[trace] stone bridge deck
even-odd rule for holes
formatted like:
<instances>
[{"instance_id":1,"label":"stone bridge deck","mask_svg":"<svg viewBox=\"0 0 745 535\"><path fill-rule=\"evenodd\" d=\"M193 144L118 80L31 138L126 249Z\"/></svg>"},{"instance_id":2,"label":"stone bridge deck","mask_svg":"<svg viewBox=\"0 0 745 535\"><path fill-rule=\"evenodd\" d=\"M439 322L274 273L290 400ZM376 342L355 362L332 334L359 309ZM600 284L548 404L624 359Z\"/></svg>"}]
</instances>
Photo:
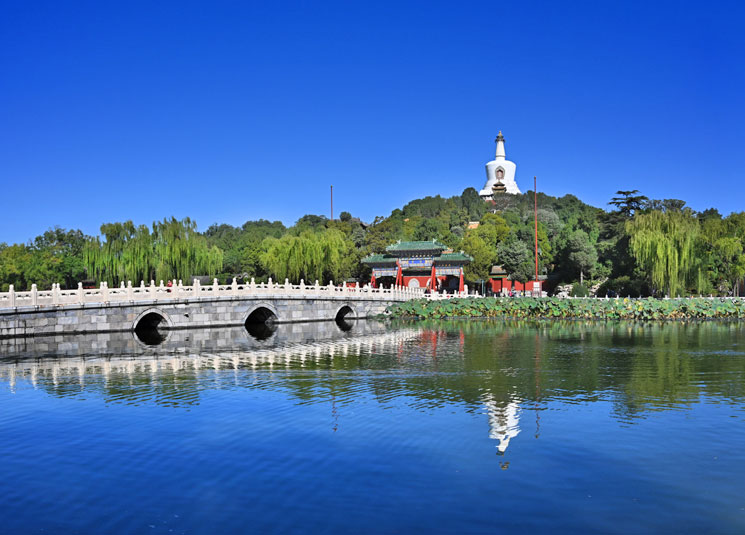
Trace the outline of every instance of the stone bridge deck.
<instances>
[{"instance_id":1,"label":"stone bridge deck","mask_svg":"<svg viewBox=\"0 0 745 535\"><path fill-rule=\"evenodd\" d=\"M130 284L112 288L103 283L100 288L84 289L80 284L76 290L62 290L57 284L49 291L39 291L34 284L30 292L15 292L11 286L10 292L0 293L0 337L18 337L57 334L129 331L144 328L170 329L245 325L252 324L318 321L369 317L382 314L389 305L425 296L423 289L405 288L379 289L368 287L327 286L283 283L241 284L220 285L216 284L202 286L195 280L194 286L184 286L180 282L170 287L163 284L134 287ZM435 292L430 298L449 297Z\"/></svg>"}]
</instances>

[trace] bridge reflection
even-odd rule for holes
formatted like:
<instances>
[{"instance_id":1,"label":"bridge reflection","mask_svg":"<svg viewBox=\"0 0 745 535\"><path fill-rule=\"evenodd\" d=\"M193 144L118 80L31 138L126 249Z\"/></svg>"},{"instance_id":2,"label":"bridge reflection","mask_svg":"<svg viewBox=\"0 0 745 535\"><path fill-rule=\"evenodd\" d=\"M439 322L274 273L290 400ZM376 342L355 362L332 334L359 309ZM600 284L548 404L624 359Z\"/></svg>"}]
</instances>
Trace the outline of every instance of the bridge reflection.
<instances>
[{"instance_id":1,"label":"bridge reflection","mask_svg":"<svg viewBox=\"0 0 745 535\"><path fill-rule=\"evenodd\" d=\"M61 397L73 397L94 392L101 393L107 401L130 403L156 402L160 404L182 406L198 402L202 389L249 387L267 379L251 374L284 370L311 369L318 370L334 359L352 359L348 369L356 369L360 356L394 356L398 365L405 361L411 364L429 366L438 364L438 359L463 358L464 341L462 333L455 336L444 331L412 327L392 329L379 321L343 320L346 326L331 323L291 324L274 325L271 337L261 340L242 328L163 331L163 338L156 347L141 340L136 333L110 333L95 335L60 336L48 338L1 340L0 381L6 381L13 392L23 383ZM508 431L498 422L501 414L512 406L508 401L504 408L492 395L486 394L482 405L489 419L490 437L499 441L499 451L503 453L511 437L517 434L517 419L510 419ZM334 426L338 427L338 406L350 401L348 386L337 385L333 377L326 382L335 417ZM295 389L298 396L305 396L300 387ZM345 367L337 363L329 371ZM388 357L385 366L392 363Z\"/></svg>"},{"instance_id":2,"label":"bridge reflection","mask_svg":"<svg viewBox=\"0 0 745 535\"><path fill-rule=\"evenodd\" d=\"M342 407L372 398L385 407L403 405L428 412L457 403L463 410L484 416L485 435L493 439L497 453L503 453L518 440L526 440L520 432L527 424L538 439L541 414L553 403L605 403L617 418L628 424L652 411L683 407L705 398L738 405L745 396L745 360L740 341L745 339L745 328L739 324L680 324L650 325L618 323L471 321L424 322L389 325L373 321L356 320L347 332L332 322L277 325L271 336L263 340L252 337L244 328L169 330L160 345L148 346L132 333L121 333L0 340L0 388L21 389L35 388L60 397L99 397L106 402L183 406L198 403L206 390L251 388L277 390L299 403L330 403L336 419Z\"/></svg>"}]
</instances>

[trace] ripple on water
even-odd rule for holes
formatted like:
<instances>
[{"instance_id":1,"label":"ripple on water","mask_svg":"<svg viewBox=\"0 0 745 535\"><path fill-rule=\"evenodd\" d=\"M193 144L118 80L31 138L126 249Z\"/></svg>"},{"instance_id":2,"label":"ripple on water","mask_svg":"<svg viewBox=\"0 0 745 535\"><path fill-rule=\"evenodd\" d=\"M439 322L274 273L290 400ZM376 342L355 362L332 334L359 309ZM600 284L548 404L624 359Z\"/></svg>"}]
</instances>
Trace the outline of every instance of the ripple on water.
<instances>
[{"instance_id":1,"label":"ripple on water","mask_svg":"<svg viewBox=\"0 0 745 535\"><path fill-rule=\"evenodd\" d=\"M10 531L133 533L143 531L206 533L243 531L412 532L492 532L496 530L613 532L698 531L732 532L744 529L740 476L745 470L745 452L734 445L745 443L745 361L740 346L742 327L561 324L450 321L374 329L332 340L303 337L299 343L270 339L259 346L233 332L169 337L164 346L145 348L112 338L109 351L80 352L85 343L67 344L60 354L15 353L0 359L0 456L5 460L0 513ZM274 336L290 338L292 333L278 328Z\"/></svg>"}]
</instances>

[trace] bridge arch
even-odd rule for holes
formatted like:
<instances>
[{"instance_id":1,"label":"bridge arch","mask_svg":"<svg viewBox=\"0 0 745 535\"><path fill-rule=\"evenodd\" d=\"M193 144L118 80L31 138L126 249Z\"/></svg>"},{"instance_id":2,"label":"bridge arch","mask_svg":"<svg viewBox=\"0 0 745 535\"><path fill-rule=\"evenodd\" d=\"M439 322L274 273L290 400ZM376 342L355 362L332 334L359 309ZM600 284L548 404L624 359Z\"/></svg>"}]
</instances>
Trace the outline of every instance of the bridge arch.
<instances>
[{"instance_id":1,"label":"bridge arch","mask_svg":"<svg viewBox=\"0 0 745 535\"><path fill-rule=\"evenodd\" d=\"M134 321L132 325L132 330L137 330L138 326L157 326L171 328L173 323L169 315L159 308L152 307L141 312Z\"/></svg>"},{"instance_id":2,"label":"bridge arch","mask_svg":"<svg viewBox=\"0 0 745 535\"><path fill-rule=\"evenodd\" d=\"M243 321L244 324L261 322L259 323L275 322L279 321L279 315L277 309L272 304L265 302L258 302L249 309L246 314Z\"/></svg>"},{"instance_id":3,"label":"bridge arch","mask_svg":"<svg viewBox=\"0 0 745 535\"><path fill-rule=\"evenodd\" d=\"M259 302L249 309L243 321L245 328L252 337L260 341L267 340L273 336L277 328L276 323L279 319L278 313L275 307L269 303L265 302Z\"/></svg>"},{"instance_id":4,"label":"bridge arch","mask_svg":"<svg viewBox=\"0 0 745 535\"><path fill-rule=\"evenodd\" d=\"M358 315L356 309L353 304L346 302L336 310L334 317L335 320L350 319L357 319Z\"/></svg>"},{"instance_id":5,"label":"bridge arch","mask_svg":"<svg viewBox=\"0 0 745 535\"><path fill-rule=\"evenodd\" d=\"M173 327L173 323L169 315L159 308L148 308L140 313L134 321L132 327L136 337L139 341L147 345L157 345L163 342L167 337L159 330L164 328L169 329Z\"/></svg>"},{"instance_id":6,"label":"bridge arch","mask_svg":"<svg viewBox=\"0 0 745 535\"><path fill-rule=\"evenodd\" d=\"M346 302L338 308L334 316L334 320L339 328L343 331L350 331L353 326L353 321L357 319L358 315L356 309L351 303Z\"/></svg>"}]
</instances>

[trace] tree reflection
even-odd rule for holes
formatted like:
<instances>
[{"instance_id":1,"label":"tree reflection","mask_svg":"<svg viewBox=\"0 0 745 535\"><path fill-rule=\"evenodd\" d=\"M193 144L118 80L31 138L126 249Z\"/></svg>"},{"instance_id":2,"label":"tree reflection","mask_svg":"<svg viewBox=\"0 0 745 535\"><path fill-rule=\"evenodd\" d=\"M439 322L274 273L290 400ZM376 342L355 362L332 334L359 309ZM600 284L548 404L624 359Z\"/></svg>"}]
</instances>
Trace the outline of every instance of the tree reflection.
<instances>
[{"instance_id":1,"label":"tree reflection","mask_svg":"<svg viewBox=\"0 0 745 535\"><path fill-rule=\"evenodd\" d=\"M405 403L424 411L457 403L469 411L487 412L491 435L503 452L519 431L517 421L530 409L536 413L535 436L539 435L540 411L553 401L570 400L577 402L611 401L616 417L630 422L644 413L690 404L704 397L740 402L745 396L744 326L737 323L688 323L642 324L616 322L459 320L445 321L401 322L371 330L362 323L353 331L334 341L300 332L300 342L259 349L246 344L231 347L230 340L206 337L206 343L188 351L188 339L166 352L140 352L135 355L88 355L82 359L47 358L0 360L0 378L8 381L27 380L54 395L67 396L96 391L106 400L124 403L153 403L182 406L198 403L203 389L229 387L280 389L299 402L332 402L335 426L342 407L368 395L386 407ZM257 381L257 375L282 371L281 380ZM275 337L289 339L280 330ZM114 338L110 347L120 347Z\"/></svg>"}]
</instances>

